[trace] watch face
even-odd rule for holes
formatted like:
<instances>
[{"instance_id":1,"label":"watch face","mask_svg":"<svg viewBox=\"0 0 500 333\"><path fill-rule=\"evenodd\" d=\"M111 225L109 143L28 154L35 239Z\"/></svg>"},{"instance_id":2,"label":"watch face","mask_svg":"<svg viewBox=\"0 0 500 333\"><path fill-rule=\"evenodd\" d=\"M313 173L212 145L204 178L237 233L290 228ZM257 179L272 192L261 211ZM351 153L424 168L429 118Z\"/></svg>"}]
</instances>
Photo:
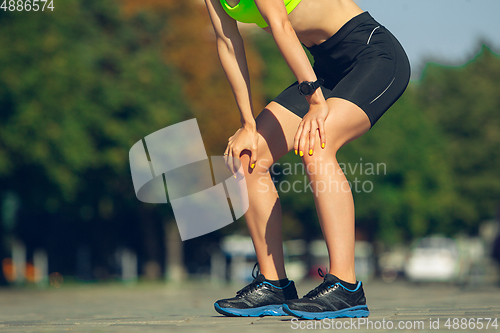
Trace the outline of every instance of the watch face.
<instances>
[{"instance_id":1,"label":"watch face","mask_svg":"<svg viewBox=\"0 0 500 333\"><path fill-rule=\"evenodd\" d=\"M299 90L302 94L307 96L311 94L313 89L312 88L309 82L301 82L303 83L299 84Z\"/></svg>"}]
</instances>

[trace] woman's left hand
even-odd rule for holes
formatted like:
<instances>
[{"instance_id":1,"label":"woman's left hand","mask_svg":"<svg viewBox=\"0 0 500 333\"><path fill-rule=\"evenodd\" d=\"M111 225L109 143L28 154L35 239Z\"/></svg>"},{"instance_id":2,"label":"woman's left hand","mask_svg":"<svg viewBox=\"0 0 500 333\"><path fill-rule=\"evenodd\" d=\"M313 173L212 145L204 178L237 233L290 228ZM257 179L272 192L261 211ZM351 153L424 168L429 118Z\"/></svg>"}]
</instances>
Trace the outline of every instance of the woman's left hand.
<instances>
[{"instance_id":1,"label":"woman's left hand","mask_svg":"<svg viewBox=\"0 0 500 333\"><path fill-rule=\"evenodd\" d=\"M316 136L316 132L319 131L319 134L321 146L324 150L326 144L325 121L329 112L328 105L325 100L323 103L315 104L311 104L308 113L303 118L298 127L294 140L294 146L295 152L302 156L307 153L312 156L314 148Z\"/></svg>"}]
</instances>

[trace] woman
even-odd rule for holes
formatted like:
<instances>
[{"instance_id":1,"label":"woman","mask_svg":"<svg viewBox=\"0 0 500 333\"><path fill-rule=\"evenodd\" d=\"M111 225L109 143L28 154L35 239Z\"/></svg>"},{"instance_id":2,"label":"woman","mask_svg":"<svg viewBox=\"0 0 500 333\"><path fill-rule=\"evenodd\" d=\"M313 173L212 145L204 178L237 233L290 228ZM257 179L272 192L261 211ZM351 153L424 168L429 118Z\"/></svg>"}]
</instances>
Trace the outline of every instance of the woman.
<instances>
[{"instance_id":1,"label":"woman","mask_svg":"<svg viewBox=\"0 0 500 333\"><path fill-rule=\"evenodd\" d=\"M232 316L293 315L301 318L312 319L347 317L365 317L369 315L361 282L356 280L354 268L354 205L351 191L336 159L338 149L368 131L382 115L403 93L409 81L410 68L405 52L393 35L351 0L205 0L215 32L219 57L232 89L240 112L242 125L230 139L224 154L231 160L239 157L244 169L250 205L245 217L255 248L260 271L253 282L238 292L236 297L217 301L214 308L221 314ZM281 209L278 196L268 170L270 166L292 149L300 156L307 170L328 170L328 172L312 172L308 174L312 187L319 219L328 250L330 267L321 284L299 300L294 285L285 274L281 232ZM237 27L236 21L256 23L273 37L281 53L297 80L266 106L255 120L253 116L249 78L243 43ZM310 64L301 44L307 47L314 57L314 68ZM325 191L318 188L320 184L337 184Z\"/></svg>"}]
</instances>

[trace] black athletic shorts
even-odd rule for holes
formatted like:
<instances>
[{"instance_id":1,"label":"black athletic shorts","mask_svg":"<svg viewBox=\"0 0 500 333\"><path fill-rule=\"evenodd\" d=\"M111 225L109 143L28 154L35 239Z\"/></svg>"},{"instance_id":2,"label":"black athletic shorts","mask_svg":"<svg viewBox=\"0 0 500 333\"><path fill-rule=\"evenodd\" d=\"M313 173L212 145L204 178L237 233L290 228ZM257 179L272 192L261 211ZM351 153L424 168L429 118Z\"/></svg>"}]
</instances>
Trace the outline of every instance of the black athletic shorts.
<instances>
[{"instance_id":1,"label":"black athletic shorts","mask_svg":"<svg viewBox=\"0 0 500 333\"><path fill-rule=\"evenodd\" d=\"M307 48L315 58L313 68L318 78L322 78L325 82L321 88L326 99L335 97L345 99L359 106L368 116L372 126L404 92L408 84L410 76L410 65L405 52L395 37L385 28L374 20L367 11L349 20L338 32L321 44ZM300 95L298 88L298 82L294 82L273 100L302 118L309 111L309 105L304 96Z\"/></svg>"}]
</instances>

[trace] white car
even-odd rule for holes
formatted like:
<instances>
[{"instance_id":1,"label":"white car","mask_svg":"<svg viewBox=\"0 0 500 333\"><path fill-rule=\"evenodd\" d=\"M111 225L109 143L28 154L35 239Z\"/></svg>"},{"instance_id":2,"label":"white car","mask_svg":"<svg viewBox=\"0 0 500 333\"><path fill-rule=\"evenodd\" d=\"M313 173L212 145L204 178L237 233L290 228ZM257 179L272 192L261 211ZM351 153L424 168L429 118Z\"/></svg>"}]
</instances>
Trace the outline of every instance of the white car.
<instances>
[{"instance_id":1,"label":"white car","mask_svg":"<svg viewBox=\"0 0 500 333\"><path fill-rule=\"evenodd\" d=\"M449 238L438 236L424 237L418 242L416 247L411 252L405 266L405 274L408 279L412 281L451 281L457 277L459 272L459 260L458 249L455 241Z\"/></svg>"}]
</instances>

